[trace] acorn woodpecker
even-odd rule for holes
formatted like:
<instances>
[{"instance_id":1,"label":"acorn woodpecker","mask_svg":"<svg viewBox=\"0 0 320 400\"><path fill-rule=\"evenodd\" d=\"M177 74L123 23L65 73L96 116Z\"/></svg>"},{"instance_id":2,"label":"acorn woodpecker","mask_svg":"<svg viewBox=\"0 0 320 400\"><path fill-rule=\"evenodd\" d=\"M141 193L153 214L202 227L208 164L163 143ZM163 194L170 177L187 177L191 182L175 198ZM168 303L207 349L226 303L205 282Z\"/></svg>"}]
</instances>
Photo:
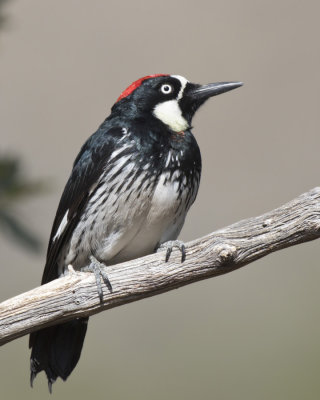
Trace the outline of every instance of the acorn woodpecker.
<instances>
[{"instance_id":1,"label":"acorn woodpecker","mask_svg":"<svg viewBox=\"0 0 320 400\"><path fill-rule=\"evenodd\" d=\"M63 275L70 264L77 270L89 269L95 272L100 296L102 295L100 277L110 286L107 278L100 270L100 264L110 265L147 255L159 249L167 249L167 260L173 247L177 246L181 250L183 261L185 252L182 242L175 240L180 232L189 209L196 197L201 176L201 157L199 148L191 130L192 116L208 98L242 86L242 82L224 82L202 85L191 83L183 77L176 75L157 74L144 77L131 84L120 96L112 108L111 113L92 136L85 142L74 162L71 174L63 192L54 221L48 246L46 263L41 283L45 284ZM80 318L40 330L30 335L31 361L31 386L37 373L44 370L47 376L50 391L57 377L66 380L78 362L86 333L88 318Z\"/></svg>"}]
</instances>

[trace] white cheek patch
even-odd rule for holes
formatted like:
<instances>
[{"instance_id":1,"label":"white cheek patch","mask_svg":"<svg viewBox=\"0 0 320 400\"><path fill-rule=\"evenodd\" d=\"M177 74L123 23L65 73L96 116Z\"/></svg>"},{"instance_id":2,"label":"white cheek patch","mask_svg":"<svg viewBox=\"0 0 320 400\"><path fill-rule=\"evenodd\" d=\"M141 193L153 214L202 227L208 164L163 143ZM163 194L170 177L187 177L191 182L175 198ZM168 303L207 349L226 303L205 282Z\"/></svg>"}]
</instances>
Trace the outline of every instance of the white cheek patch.
<instances>
[{"instance_id":1,"label":"white cheek patch","mask_svg":"<svg viewBox=\"0 0 320 400\"><path fill-rule=\"evenodd\" d=\"M189 128L188 122L186 120L183 116L177 100L169 100L158 104L154 109L153 113L157 118L170 127L173 131L178 132L183 131Z\"/></svg>"}]
</instances>

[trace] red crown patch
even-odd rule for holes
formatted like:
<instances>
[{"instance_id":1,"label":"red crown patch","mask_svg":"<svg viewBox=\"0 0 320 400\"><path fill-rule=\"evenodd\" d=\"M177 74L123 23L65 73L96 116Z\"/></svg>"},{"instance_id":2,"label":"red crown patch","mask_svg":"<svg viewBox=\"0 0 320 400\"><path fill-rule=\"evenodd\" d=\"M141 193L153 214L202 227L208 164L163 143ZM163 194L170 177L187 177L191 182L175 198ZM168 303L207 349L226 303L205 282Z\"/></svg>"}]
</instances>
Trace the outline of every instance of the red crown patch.
<instances>
[{"instance_id":1,"label":"red crown patch","mask_svg":"<svg viewBox=\"0 0 320 400\"><path fill-rule=\"evenodd\" d=\"M117 100L117 102L121 100L129 95L140 86L141 86L142 82L145 80L152 78L164 76L170 76L167 74L152 74L154 75L149 75L141 78L135 81L128 87L123 91Z\"/></svg>"}]
</instances>

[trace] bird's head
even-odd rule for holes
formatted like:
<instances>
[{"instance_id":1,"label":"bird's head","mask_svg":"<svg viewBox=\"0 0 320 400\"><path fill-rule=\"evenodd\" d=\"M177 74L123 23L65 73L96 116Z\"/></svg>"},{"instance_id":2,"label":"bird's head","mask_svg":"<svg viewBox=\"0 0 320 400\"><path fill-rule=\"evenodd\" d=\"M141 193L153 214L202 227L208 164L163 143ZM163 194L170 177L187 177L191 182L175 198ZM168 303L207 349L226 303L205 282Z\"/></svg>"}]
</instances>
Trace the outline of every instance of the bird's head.
<instances>
[{"instance_id":1,"label":"bird's head","mask_svg":"<svg viewBox=\"0 0 320 400\"><path fill-rule=\"evenodd\" d=\"M226 82L212 83L205 85L201 85L192 83L182 76L176 75L157 74L144 77L132 83L119 97L112 110L118 112L122 110L126 112L133 113L140 118L147 118L151 114L175 132L183 131L189 128L193 117L198 108L208 99L214 96L242 86L242 82Z\"/></svg>"}]
</instances>

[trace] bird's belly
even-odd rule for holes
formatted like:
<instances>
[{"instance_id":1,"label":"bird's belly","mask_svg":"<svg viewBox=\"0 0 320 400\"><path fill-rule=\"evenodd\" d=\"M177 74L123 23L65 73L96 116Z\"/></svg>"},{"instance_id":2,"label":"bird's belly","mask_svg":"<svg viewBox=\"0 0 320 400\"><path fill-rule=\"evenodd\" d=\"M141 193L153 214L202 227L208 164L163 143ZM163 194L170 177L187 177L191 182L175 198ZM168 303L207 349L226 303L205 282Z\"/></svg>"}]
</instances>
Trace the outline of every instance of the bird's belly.
<instances>
[{"instance_id":1,"label":"bird's belly","mask_svg":"<svg viewBox=\"0 0 320 400\"><path fill-rule=\"evenodd\" d=\"M124 196L119 196L115 205L116 211L109 207L107 202L105 207L100 206L98 214L90 215L83 226L78 226L65 253L65 261L61 264L62 270L70 263L78 270L89 264L89 255L93 255L99 260L109 265L140 257L154 252L158 245L169 240L176 239L183 225L185 217L189 207L187 200L189 191L179 186L176 175L170 177L167 173L161 175L153 193L142 189L142 193L138 198L132 197L127 202ZM94 229L90 228L94 225Z\"/></svg>"},{"instance_id":2,"label":"bird's belly","mask_svg":"<svg viewBox=\"0 0 320 400\"><path fill-rule=\"evenodd\" d=\"M113 263L121 262L146 255L154 252L158 245L166 241L176 239L179 234L184 222L186 213L185 202L185 193L179 193L179 184L175 181L166 181L166 176L162 175L159 180L154 193L149 210L133 238L128 242L118 254L110 260Z\"/></svg>"}]
</instances>

